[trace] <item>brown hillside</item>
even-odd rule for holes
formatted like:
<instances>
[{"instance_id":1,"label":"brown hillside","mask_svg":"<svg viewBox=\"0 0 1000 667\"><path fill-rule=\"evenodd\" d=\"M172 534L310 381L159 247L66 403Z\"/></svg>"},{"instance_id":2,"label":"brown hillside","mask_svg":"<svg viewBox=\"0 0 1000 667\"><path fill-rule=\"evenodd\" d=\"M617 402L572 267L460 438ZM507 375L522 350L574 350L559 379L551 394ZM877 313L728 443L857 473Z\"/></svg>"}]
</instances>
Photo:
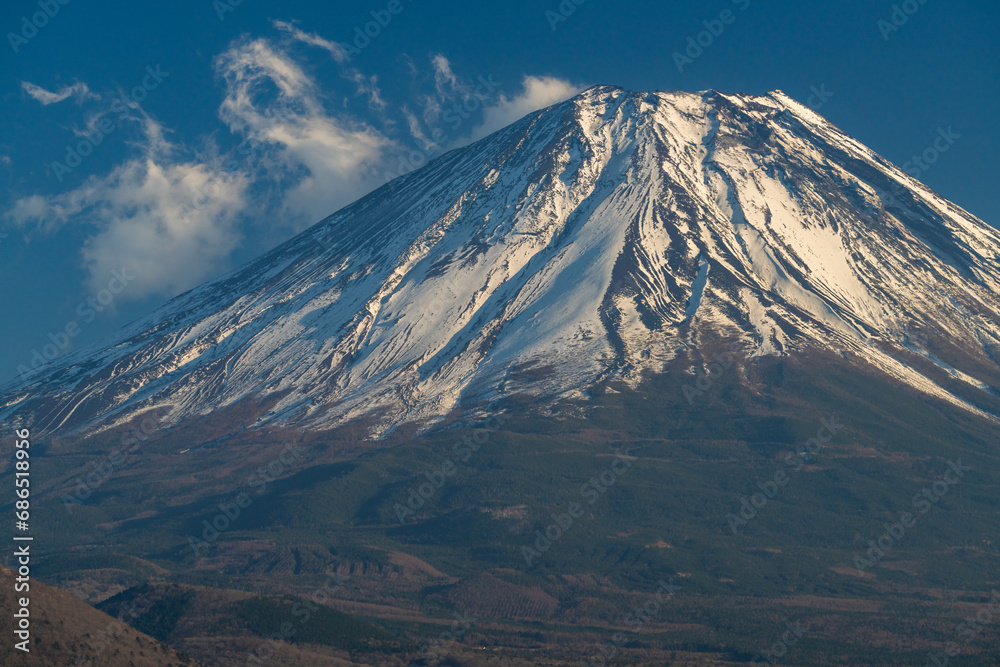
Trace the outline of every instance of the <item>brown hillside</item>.
<instances>
[{"instance_id":1,"label":"brown hillside","mask_svg":"<svg viewBox=\"0 0 1000 667\"><path fill-rule=\"evenodd\" d=\"M29 593L15 593L15 572L0 565L0 626L4 643L0 651L0 665L18 666L23 665L67 665L75 667L195 667L198 663L180 655L169 647L59 589L31 580ZM30 597L30 653L25 653L15 648L14 615L19 607L17 599L26 595ZM128 610L122 610L120 616L127 620Z\"/></svg>"}]
</instances>

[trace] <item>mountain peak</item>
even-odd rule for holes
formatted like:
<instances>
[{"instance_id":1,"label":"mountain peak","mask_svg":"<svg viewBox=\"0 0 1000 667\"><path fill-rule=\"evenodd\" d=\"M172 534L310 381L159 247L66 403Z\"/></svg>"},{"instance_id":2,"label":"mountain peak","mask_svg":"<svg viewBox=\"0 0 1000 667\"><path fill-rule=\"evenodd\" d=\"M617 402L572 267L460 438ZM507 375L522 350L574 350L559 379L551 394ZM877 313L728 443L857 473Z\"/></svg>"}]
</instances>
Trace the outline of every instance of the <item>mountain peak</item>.
<instances>
[{"instance_id":1,"label":"mountain peak","mask_svg":"<svg viewBox=\"0 0 1000 667\"><path fill-rule=\"evenodd\" d=\"M993 397L995 354L1000 348L1000 238L995 230L934 193L779 90L761 96L671 91L635 92L612 86L593 86L569 102L555 105L391 182L245 267L179 297L102 345L72 355L5 389L0 417L33 420L38 430L101 429L155 408L173 422L248 401L264 407L246 426L279 423L328 428L363 416L378 435L407 422L431 423L458 407L474 407L520 392L541 403L584 394L595 383L615 379L634 384L708 338L730 338L747 356L793 354L816 348L848 354L932 396L984 415L977 397ZM914 343L913 327L949 343L933 348Z\"/></svg>"}]
</instances>

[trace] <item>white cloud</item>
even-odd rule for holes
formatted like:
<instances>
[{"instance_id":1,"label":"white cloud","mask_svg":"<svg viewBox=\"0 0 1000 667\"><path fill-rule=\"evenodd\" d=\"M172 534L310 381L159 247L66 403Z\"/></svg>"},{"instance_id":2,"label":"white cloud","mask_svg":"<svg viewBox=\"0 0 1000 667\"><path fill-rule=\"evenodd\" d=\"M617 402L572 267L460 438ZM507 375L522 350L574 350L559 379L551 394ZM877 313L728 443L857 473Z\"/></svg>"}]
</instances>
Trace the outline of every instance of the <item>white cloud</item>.
<instances>
[{"instance_id":1,"label":"white cloud","mask_svg":"<svg viewBox=\"0 0 1000 667\"><path fill-rule=\"evenodd\" d=\"M313 33L308 33L303 31L291 23L277 20L273 20L272 23L276 28L285 33L293 39L314 46L321 48L329 52L338 63L343 63L348 62L347 51L340 43L323 38Z\"/></svg>"},{"instance_id":2,"label":"white cloud","mask_svg":"<svg viewBox=\"0 0 1000 667\"><path fill-rule=\"evenodd\" d=\"M297 41L326 50L342 68L342 77L355 83L358 95L367 97L369 101L369 107L373 110L380 112L386 110L387 104L383 98L377 84L377 75L367 76L357 69L344 67L346 63L350 61L346 48L338 42L328 40L314 33L308 33L287 22L272 20L273 25L293 40Z\"/></svg>"},{"instance_id":3,"label":"white cloud","mask_svg":"<svg viewBox=\"0 0 1000 667\"><path fill-rule=\"evenodd\" d=\"M444 100L453 99L457 94L464 96L467 92L466 87L461 84L453 71L449 60L443 54L438 54L432 57L432 65L434 69L435 77L435 87L438 98Z\"/></svg>"},{"instance_id":4,"label":"white cloud","mask_svg":"<svg viewBox=\"0 0 1000 667\"><path fill-rule=\"evenodd\" d=\"M462 143L468 143L486 136L510 124L532 112L566 100L582 92L584 88L562 79L551 77L525 76L522 83L523 91L512 99L501 93L497 103L486 107L484 111L483 120Z\"/></svg>"},{"instance_id":5,"label":"white cloud","mask_svg":"<svg viewBox=\"0 0 1000 667\"><path fill-rule=\"evenodd\" d=\"M434 141L426 137L421 127L419 119L405 105L400 109L406 120L409 131L412 137L417 140L425 151L431 151L440 148Z\"/></svg>"},{"instance_id":6,"label":"white cloud","mask_svg":"<svg viewBox=\"0 0 1000 667\"><path fill-rule=\"evenodd\" d=\"M524 76L519 94L502 95L490 76L466 83L443 54L433 55L430 64L433 77L414 92L412 107L384 97L375 77L348 66L342 46L285 22L275 21L281 40L242 38L214 60L225 90L217 115L242 144L221 156L212 143L204 156L185 152L165 139L164 129L137 105L126 105L127 116L145 130L136 155L104 175L88 177L78 188L56 195L19 198L4 216L20 228L31 226L48 233L68 224L94 227L80 252L93 288L106 283L111 271L129 265L137 275L125 297L173 296L226 270L247 229L253 227L254 248L267 245L263 237L276 241L317 222L381 184L388 177L424 163L451 141L451 147L467 144L529 113L579 93L580 87L553 77ZM335 91L326 92L289 53L294 41L323 49L331 55L344 82L350 82L369 123L350 115ZM45 105L74 95L96 97L80 82L53 94L25 82L24 90ZM455 112L459 104L471 113Z\"/></svg>"},{"instance_id":7,"label":"white cloud","mask_svg":"<svg viewBox=\"0 0 1000 667\"><path fill-rule=\"evenodd\" d=\"M465 83L454 73L450 61L442 54L436 54L431 57L431 64L434 74L434 91L429 94L418 96L418 101L423 110L422 115L425 123L432 125L440 121L450 102L461 101L466 101L475 96L473 88ZM413 70L412 74L416 76L417 72L416 68L410 60L407 65Z\"/></svg>"},{"instance_id":8,"label":"white cloud","mask_svg":"<svg viewBox=\"0 0 1000 667\"><path fill-rule=\"evenodd\" d=\"M57 92L52 92L32 83L23 80L21 84L23 90L30 96L39 102L43 105L48 105L60 102L72 96L78 97L82 100L90 98L96 99L97 95L91 93L86 83L78 81L72 85L64 87Z\"/></svg>"},{"instance_id":9,"label":"white cloud","mask_svg":"<svg viewBox=\"0 0 1000 667\"><path fill-rule=\"evenodd\" d=\"M326 111L317 86L291 58L265 40L259 39L235 45L217 59L217 67L226 82L227 90L219 115L233 132L247 135L262 143L269 150L269 158L285 171L281 176L291 182L281 196L280 210L286 216L284 221L297 230L314 223L354 200L376 184L375 175L386 153L393 150L395 143L369 125L349 118L333 116ZM369 89L370 103L377 105L381 98ZM355 83L373 86L373 81ZM272 98L267 103L261 102L270 94Z\"/></svg>"},{"instance_id":10,"label":"white cloud","mask_svg":"<svg viewBox=\"0 0 1000 667\"><path fill-rule=\"evenodd\" d=\"M441 101L435 95L428 95L420 98L420 103L423 108L423 117L426 123L431 123L436 122L441 116L443 112Z\"/></svg>"},{"instance_id":11,"label":"white cloud","mask_svg":"<svg viewBox=\"0 0 1000 667\"><path fill-rule=\"evenodd\" d=\"M218 274L241 239L236 223L237 217L246 204L244 197L247 184L243 175L225 172L217 160L207 163L176 160L175 149L162 138L162 130L154 121L146 119L147 148L144 155L126 162L102 177L93 176L77 189L50 197L36 195L18 200L6 216L20 227L34 223L50 231L66 223L92 224L97 232L84 243L82 256L92 290L106 284L111 271L127 266L138 276L130 285L125 298L142 298L152 295L172 296Z\"/></svg>"},{"instance_id":12,"label":"white cloud","mask_svg":"<svg viewBox=\"0 0 1000 667\"><path fill-rule=\"evenodd\" d=\"M411 155L410 141L394 132L394 121L384 115L389 105L382 96L375 77L342 65L340 75L356 85L356 94L364 97L381 122L382 130L344 114L328 111L318 86L290 55L265 38L238 42L216 60L216 66L228 86L219 114L232 132L248 136L268 147L262 168L282 184L275 217L297 232L352 202L384 181L386 174L399 173L400 157ZM451 137L451 147L467 144L533 111L567 99L583 89L556 77L525 76L522 91L512 98L502 94L491 102L492 91L484 93L480 80L468 85L457 75L445 55L431 56L435 92L419 98L424 123L403 104L399 109L411 137L429 158ZM461 139L440 125L445 109L455 103L482 108L481 123L469 120L470 134ZM334 54L340 53L328 41L284 23L275 22L277 27L297 40L322 47Z\"/></svg>"},{"instance_id":13,"label":"white cloud","mask_svg":"<svg viewBox=\"0 0 1000 667\"><path fill-rule=\"evenodd\" d=\"M355 83L358 95L364 96L368 98L368 104L371 109L378 112L384 112L388 105L383 98L377 82L377 76L373 75L369 77L356 70L351 70L344 76Z\"/></svg>"}]
</instances>

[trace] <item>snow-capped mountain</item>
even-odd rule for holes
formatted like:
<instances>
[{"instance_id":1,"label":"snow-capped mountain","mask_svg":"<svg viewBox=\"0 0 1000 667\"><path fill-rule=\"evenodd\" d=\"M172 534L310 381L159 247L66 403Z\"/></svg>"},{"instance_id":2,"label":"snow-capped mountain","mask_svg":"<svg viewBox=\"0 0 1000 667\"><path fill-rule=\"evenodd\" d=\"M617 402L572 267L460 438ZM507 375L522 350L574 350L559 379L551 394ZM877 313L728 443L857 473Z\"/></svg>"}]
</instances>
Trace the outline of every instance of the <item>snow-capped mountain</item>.
<instances>
[{"instance_id":1,"label":"snow-capped mountain","mask_svg":"<svg viewBox=\"0 0 1000 667\"><path fill-rule=\"evenodd\" d=\"M709 334L743 341L748 355L783 355L818 347L841 352L938 398L983 414L968 393L947 389L956 381L992 396L1000 335L1000 233L936 194L781 91L761 96L674 92L636 92L598 86L404 175L231 274L183 294L102 344L76 352L3 389L0 414L48 431L105 427L153 408L169 408L169 423L208 413L244 399L270 399L269 410L256 421L326 428L364 415L378 434L408 421L431 422L458 406L526 391L543 401L579 394L600 379L639 380Z\"/></svg>"}]
</instances>

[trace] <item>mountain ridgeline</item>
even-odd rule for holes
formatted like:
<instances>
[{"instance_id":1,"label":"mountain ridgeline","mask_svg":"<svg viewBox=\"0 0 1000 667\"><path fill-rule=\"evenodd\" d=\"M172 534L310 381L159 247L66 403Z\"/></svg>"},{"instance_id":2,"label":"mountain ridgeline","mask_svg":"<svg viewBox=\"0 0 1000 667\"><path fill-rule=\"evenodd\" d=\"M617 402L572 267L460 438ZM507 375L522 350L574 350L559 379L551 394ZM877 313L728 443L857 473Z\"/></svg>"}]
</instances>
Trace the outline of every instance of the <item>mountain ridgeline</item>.
<instances>
[{"instance_id":1,"label":"mountain ridgeline","mask_svg":"<svg viewBox=\"0 0 1000 667\"><path fill-rule=\"evenodd\" d=\"M597 383L617 379L636 387L648 373L662 372L679 353L715 339L734 340L746 357L792 355L815 349L833 352L940 401L992 419L1000 385L1000 233L946 200L780 91L761 96L673 92L636 92L597 86L388 183L241 269L191 290L99 345L78 351L4 387L0 415L46 433L97 432L154 410L172 425L244 402L242 429L284 424L320 431L363 418L369 435L381 436L404 424L431 425L457 409L479 414L498 399L524 395L540 405L583 396Z\"/></svg>"}]
</instances>

